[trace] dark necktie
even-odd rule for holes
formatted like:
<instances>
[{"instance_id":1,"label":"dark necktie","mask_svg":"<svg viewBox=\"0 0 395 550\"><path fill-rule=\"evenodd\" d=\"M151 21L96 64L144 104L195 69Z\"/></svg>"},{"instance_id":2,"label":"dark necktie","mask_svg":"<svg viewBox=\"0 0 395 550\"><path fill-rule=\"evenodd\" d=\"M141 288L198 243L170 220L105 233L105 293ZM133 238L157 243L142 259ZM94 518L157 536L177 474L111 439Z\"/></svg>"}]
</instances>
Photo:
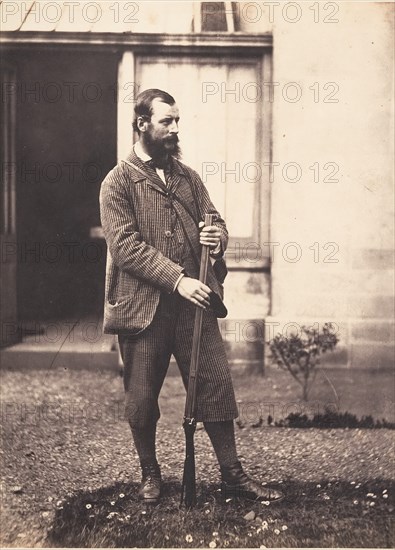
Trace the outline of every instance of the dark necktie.
<instances>
[{"instance_id":1,"label":"dark necktie","mask_svg":"<svg viewBox=\"0 0 395 550\"><path fill-rule=\"evenodd\" d=\"M165 166L157 167L153 159L151 159L145 163L147 165L154 170L158 169L162 169L165 177L166 186L170 192L168 196L169 200L167 203L168 207L170 207L171 225L171 232L173 233L176 225L177 219L177 214L173 203L171 189L172 185L171 176L171 160ZM162 179L159 175L157 176Z\"/></svg>"},{"instance_id":2,"label":"dark necktie","mask_svg":"<svg viewBox=\"0 0 395 550\"><path fill-rule=\"evenodd\" d=\"M165 165L164 167L160 167L156 165L154 159L151 159L147 161L146 160L144 164L156 172L156 169L162 169L164 173L166 184L169 188L171 185L171 175L170 162Z\"/></svg>"},{"instance_id":3,"label":"dark necktie","mask_svg":"<svg viewBox=\"0 0 395 550\"><path fill-rule=\"evenodd\" d=\"M152 159L149 160L144 162L145 166L146 166L155 171L156 170L156 166L154 160Z\"/></svg>"}]
</instances>

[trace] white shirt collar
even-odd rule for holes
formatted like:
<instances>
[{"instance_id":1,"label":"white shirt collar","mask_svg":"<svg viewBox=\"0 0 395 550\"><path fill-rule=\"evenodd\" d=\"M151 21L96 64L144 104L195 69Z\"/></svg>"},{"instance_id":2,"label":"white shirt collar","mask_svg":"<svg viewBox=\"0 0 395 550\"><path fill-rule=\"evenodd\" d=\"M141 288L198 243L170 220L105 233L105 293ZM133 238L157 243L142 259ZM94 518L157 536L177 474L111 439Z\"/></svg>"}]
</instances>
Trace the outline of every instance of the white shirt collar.
<instances>
[{"instance_id":1,"label":"white shirt collar","mask_svg":"<svg viewBox=\"0 0 395 550\"><path fill-rule=\"evenodd\" d=\"M150 156L146 154L141 145L140 141L137 141L134 145L134 151L137 156L138 157L144 162L151 160ZM166 178L165 180L164 170L157 167L155 169L156 172L163 182L167 185Z\"/></svg>"},{"instance_id":2,"label":"white shirt collar","mask_svg":"<svg viewBox=\"0 0 395 550\"><path fill-rule=\"evenodd\" d=\"M144 162L151 160L151 157L144 151L140 142L141 141L137 141L134 145L134 151L137 156Z\"/></svg>"}]
</instances>

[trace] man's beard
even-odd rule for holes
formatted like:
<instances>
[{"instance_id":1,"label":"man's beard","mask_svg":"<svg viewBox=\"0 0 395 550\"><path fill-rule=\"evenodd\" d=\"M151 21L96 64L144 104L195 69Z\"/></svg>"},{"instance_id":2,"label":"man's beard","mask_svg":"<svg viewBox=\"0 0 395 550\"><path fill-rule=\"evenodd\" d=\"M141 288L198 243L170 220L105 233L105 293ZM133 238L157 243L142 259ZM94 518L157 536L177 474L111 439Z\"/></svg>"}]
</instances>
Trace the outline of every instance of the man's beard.
<instances>
[{"instance_id":1,"label":"man's beard","mask_svg":"<svg viewBox=\"0 0 395 550\"><path fill-rule=\"evenodd\" d=\"M173 157L177 159L181 159L181 149L178 143L178 136L174 136L170 138L163 138L162 140L158 140L152 139L150 134L147 132L144 137L145 137L145 144L147 151L154 161L156 166L159 168L161 168L168 163L170 157Z\"/></svg>"}]
</instances>

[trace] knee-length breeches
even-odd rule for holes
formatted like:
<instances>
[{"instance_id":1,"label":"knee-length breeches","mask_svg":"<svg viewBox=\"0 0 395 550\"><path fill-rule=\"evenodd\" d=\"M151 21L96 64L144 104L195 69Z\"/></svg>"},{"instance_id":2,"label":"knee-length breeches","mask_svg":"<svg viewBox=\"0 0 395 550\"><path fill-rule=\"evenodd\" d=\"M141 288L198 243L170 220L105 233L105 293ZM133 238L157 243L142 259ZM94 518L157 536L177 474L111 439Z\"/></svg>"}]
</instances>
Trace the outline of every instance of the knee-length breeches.
<instances>
[{"instance_id":1,"label":"knee-length breeches","mask_svg":"<svg viewBox=\"0 0 395 550\"><path fill-rule=\"evenodd\" d=\"M158 399L168 368L172 353L177 362L185 388L187 388L189 372L195 313L196 307L177 295L163 295L152 322L144 331L137 335L120 334L118 338L124 366L125 412L126 417L132 427L143 427L157 421L160 416ZM236 418L238 414L231 377L223 343L216 318L212 310L204 310L197 390L197 407L196 420L211 422L224 421Z\"/></svg>"}]
</instances>

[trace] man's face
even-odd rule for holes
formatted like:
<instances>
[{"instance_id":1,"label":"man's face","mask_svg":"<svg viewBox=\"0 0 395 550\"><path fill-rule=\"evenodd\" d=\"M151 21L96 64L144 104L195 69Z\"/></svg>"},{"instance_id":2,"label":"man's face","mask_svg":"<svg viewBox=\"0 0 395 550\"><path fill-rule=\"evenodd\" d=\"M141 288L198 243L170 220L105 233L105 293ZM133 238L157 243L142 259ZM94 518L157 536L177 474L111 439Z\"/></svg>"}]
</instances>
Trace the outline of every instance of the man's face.
<instances>
[{"instance_id":1,"label":"man's face","mask_svg":"<svg viewBox=\"0 0 395 550\"><path fill-rule=\"evenodd\" d=\"M179 111L176 104L172 105L167 104L155 98L152 103L152 114L150 122L146 122L142 136L145 143L152 157L164 157L168 155L175 155L179 152L178 141L178 133Z\"/></svg>"}]
</instances>

